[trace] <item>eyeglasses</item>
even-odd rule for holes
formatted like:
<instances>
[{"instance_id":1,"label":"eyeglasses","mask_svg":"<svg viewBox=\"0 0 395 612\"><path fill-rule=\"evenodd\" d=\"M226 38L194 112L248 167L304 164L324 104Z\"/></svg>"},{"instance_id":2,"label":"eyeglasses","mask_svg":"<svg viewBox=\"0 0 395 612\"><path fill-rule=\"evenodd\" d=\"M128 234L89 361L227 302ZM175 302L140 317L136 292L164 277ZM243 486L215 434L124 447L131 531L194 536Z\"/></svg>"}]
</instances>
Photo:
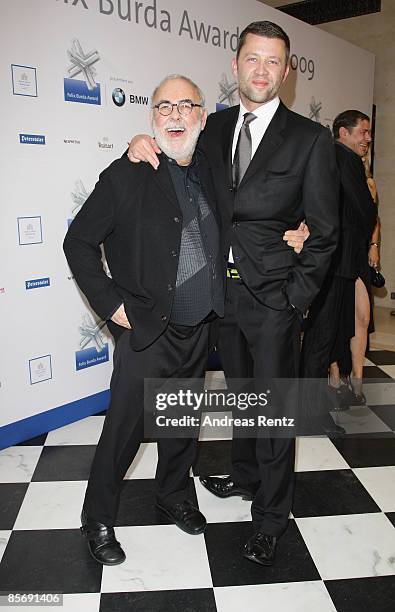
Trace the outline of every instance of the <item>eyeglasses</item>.
<instances>
[{"instance_id":1,"label":"eyeglasses","mask_svg":"<svg viewBox=\"0 0 395 612\"><path fill-rule=\"evenodd\" d=\"M177 103L172 103L169 101L163 101L153 106L154 109L155 107L162 116L169 116L173 112L173 108L176 107L178 111L181 116L187 116L191 114L194 107L202 107L202 104L197 104L192 102L192 100L187 99L185 100L181 100Z\"/></svg>"}]
</instances>

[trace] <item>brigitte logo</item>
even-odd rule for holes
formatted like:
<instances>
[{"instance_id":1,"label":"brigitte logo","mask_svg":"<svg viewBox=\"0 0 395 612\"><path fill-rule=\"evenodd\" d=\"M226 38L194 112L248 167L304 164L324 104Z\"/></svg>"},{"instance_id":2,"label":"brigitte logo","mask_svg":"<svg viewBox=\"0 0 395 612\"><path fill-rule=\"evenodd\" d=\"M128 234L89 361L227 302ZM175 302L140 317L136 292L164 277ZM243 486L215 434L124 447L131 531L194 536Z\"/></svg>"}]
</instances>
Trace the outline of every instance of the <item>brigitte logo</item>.
<instances>
[{"instance_id":1,"label":"brigitte logo","mask_svg":"<svg viewBox=\"0 0 395 612\"><path fill-rule=\"evenodd\" d=\"M78 39L74 39L72 43L72 48L66 52L72 64L68 67L67 71L70 78L74 78L79 75L82 74L89 90L94 90L96 86L95 78L96 74L96 69L92 66L101 58L97 50L93 50L87 53L84 52Z\"/></svg>"}]
</instances>

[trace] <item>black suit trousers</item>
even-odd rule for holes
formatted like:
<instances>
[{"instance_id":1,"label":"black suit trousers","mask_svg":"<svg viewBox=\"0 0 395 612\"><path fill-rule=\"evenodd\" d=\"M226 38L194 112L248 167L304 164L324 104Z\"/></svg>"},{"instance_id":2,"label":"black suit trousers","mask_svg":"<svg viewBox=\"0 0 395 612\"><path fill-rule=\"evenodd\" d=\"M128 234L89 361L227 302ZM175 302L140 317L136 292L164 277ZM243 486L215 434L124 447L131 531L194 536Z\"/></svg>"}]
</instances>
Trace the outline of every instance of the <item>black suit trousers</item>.
<instances>
[{"instance_id":1,"label":"black suit trousers","mask_svg":"<svg viewBox=\"0 0 395 612\"><path fill-rule=\"evenodd\" d=\"M93 461L84 503L84 509L89 517L108 526L114 525L118 509L123 479L137 452L144 437L144 378L204 378L209 349L210 323L203 323L193 327L189 327L170 324L159 338L144 350L138 351L132 349L129 341L130 331L126 330L117 340L114 355L114 367L111 382L111 400ZM173 504L185 501L188 495L189 471L195 458L198 438L158 439L158 462L156 474L157 500L164 503Z\"/></svg>"},{"instance_id":2,"label":"black suit trousers","mask_svg":"<svg viewBox=\"0 0 395 612\"><path fill-rule=\"evenodd\" d=\"M294 379L298 376L300 349L300 322L296 311L291 307L285 310L274 310L258 301L240 279L228 279L225 307L225 316L219 327L218 349L226 378L239 378L255 379L255 384L267 379L282 378ZM237 428L234 428L232 447L232 471L231 476L234 482L256 493L251 509L254 528L259 529L270 535L280 536L286 528L293 498L295 446L292 430L288 437L239 437ZM245 416L239 413L238 417Z\"/></svg>"}]
</instances>

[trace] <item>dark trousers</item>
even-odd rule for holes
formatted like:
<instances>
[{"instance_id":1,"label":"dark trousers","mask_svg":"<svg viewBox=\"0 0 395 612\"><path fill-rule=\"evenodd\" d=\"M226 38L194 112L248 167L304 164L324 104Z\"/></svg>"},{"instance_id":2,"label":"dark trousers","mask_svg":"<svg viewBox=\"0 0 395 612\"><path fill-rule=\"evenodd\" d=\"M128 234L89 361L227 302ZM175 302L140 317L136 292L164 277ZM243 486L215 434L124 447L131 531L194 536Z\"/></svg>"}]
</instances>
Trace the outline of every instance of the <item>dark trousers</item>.
<instances>
[{"instance_id":1,"label":"dark trousers","mask_svg":"<svg viewBox=\"0 0 395 612\"><path fill-rule=\"evenodd\" d=\"M204 378L209 348L209 323L203 323L193 327L189 327L170 324L165 331L152 345L141 351L135 351L131 348L129 340L131 332L125 331L117 341L114 353L114 367L111 382L111 400L93 461L84 503L84 508L89 518L113 527L117 513L123 478L134 458L144 437L144 378ZM177 439L159 439L158 444L158 462L156 474L157 500L164 503L173 504L185 501L188 493L189 471L196 454L197 438L179 438Z\"/></svg>"},{"instance_id":2,"label":"dark trousers","mask_svg":"<svg viewBox=\"0 0 395 612\"><path fill-rule=\"evenodd\" d=\"M272 378L296 378L298 374L300 349L300 322L294 309L278 311L266 307L253 296L241 280L228 279L224 320L220 322L218 346L225 376L229 378L253 378L257 381ZM293 498L295 445L293 438L275 437L240 438L234 428L232 447L232 478L235 483L256 492L251 510L254 527L259 528L269 535L279 536L286 528Z\"/></svg>"}]
</instances>

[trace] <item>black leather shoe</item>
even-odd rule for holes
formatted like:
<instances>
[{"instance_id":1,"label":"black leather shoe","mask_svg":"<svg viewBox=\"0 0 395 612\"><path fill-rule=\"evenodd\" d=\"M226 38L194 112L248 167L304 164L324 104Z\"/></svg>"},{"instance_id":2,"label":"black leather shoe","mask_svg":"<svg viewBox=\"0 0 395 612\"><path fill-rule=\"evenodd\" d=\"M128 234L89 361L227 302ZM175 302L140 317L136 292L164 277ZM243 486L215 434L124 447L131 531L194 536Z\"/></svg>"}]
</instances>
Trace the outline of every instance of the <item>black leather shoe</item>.
<instances>
[{"instance_id":1,"label":"black leather shoe","mask_svg":"<svg viewBox=\"0 0 395 612\"><path fill-rule=\"evenodd\" d=\"M349 409L352 404L354 394L351 388L348 385L342 384L337 388L329 386L330 393L333 399L332 406L330 407L330 411L345 411Z\"/></svg>"},{"instance_id":2,"label":"black leather shoe","mask_svg":"<svg viewBox=\"0 0 395 612\"><path fill-rule=\"evenodd\" d=\"M243 499L248 501L253 500L254 496L252 492L235 484L230 476L225 477L205 476L206 477L201 476L199 479L202 485L213 494L221 498L227 498L233 496L241 496Z\"/></svg>"},{"instance_id":3,"label":"black leather shoe","mask_svg":"<svg viewBox=\"0 0 395 612\"><path fill-rule=\"evenodd\" d=\"M246 543L243 556L247 559L264 566L269 566L273 565L277 538L258 531Z\"/></svg>"},{"instance_id":4,"label":"black leather shoe","mask_svg":"<svg viewBox=\"0 0 395 612\"><path fill-rule=\"evenodd\" d=\"M172 505L165 505L160 503L156 503L156 507L175 523L180 529L189 534L196 535L203 533L207 524L204 516L190 501L186 500L184 502Z\"/></svg>"},{"instance_id":5,"label":"black leather shoe","mask_svg":"<svg viewBox=\"0 0 395 612\"><path fill-rule=\"evenodd\" d=\"M88 541L88 546L91 556L99 563L105 565L115 565L123 563L127 557L116 539L113 527L109 527L99 522L94 521L88 518L83 511L81 518L82 525L81 531Z\"/></svg>"}]
</instances>

